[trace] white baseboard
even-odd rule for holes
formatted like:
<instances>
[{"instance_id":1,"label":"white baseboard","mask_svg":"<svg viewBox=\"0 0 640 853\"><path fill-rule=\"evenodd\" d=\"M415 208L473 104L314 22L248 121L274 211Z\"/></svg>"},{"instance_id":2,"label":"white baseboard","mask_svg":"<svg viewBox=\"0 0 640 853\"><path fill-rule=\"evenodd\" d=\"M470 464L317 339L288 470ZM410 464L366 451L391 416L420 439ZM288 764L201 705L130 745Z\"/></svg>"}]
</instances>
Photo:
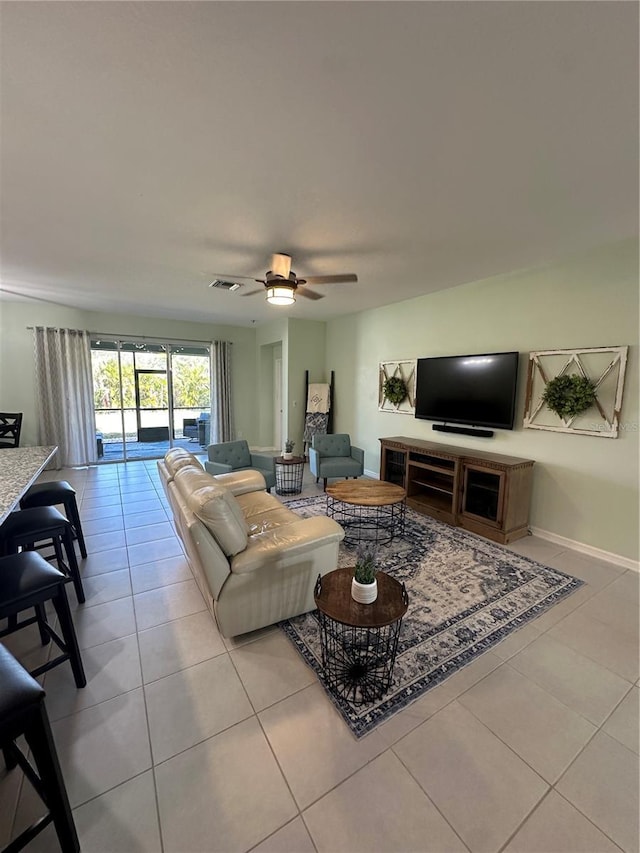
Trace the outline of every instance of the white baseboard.
<instances>
[{"instance_id":1,"label":"white baseboard","mask_svg":"<svg viewBox=\"0 0 640 853\"><path fill-rule=\"evenodd\" d=\"M554 543L585 554L592 557L603 560L636 572L640 572L640 562L627 557L576 541L552 532L536 527L531 527L532 534L540 537Z\"/></svg>"},{"instance_id":2,"label":"white baseboard","mask_svg":"<svg viewBox=\"0 0 640 853\"><path fill-rule=\"evenodd\" d=\"M627 569L640 573L640 562L627 557L576 541L552 532L536 527L531 527L531 532L535 535L554 543L598 559L609 562ZM364 474L368 477L375 479L379 479L379 472L365 469Z\"/></svg>"}]
</instances>

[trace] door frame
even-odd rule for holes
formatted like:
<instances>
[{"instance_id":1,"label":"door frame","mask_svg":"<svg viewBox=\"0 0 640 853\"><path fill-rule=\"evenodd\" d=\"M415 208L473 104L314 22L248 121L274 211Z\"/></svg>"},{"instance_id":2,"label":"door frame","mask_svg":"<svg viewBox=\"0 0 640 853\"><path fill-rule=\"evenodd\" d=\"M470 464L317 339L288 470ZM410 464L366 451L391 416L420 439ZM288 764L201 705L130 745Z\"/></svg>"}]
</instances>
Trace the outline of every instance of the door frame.
<instances>
[{"instance_id":1,"label":"door frame","mask_svg":"<svg viewBox=\"0 0 640 853\"><path fill-rule=\"evenodd\" d=\"M282 368L282 358L278 357L274 359L274 448L277 450L283 448L283 416L282 385L283 381Z\"/></svg>"},{"instance_id":2,"label":"door frame","mask_svg":"<svg viewBox=\"0 0 640 853\"><path fill-rule=\"evenodd\" d=\"M167 399L168 403L166 409L168 418L167 431L167 440L169 443L169 447L173 447L172 436L172 413L170 403L170 394L171 392L168 369L156 369L138 368L134 367L134 383L136 410L137 440L141 442L140 433L143 428L141 422L141 411L142 409L140 399L139 375L143 374L164 375L167 385ZM165 411L164 407L160 408L145 408L145 411ZM164 441L164 438L157 441Z\"/></svg>"}]
</instances>

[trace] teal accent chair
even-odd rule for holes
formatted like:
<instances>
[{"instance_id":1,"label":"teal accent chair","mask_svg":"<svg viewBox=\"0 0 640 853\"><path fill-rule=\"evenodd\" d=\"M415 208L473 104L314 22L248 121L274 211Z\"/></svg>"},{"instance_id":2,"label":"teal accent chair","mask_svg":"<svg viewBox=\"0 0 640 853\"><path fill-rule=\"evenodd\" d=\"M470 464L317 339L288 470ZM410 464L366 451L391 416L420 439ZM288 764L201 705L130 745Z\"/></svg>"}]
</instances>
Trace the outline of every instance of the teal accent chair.
<instances>
[{"instance_id":1,"label":"teal accent chair","mask_svg":"<svg viewBox=\"0 0 640 853\"><path fill-rule=\"evenodd\" d=\"M349 434L315 434L312 438L312 445L309 452L310 471L316 476L316 482L323 477L325 490L328 478L345 478L362 476L364 469L364 450L352 445Z\"/></svg>"},{"instance_id":2,"label":"teal accent chair","mask_svg":"<svg viewBox=\"0 0 640 853\"><path fill-rule=\"evenodd\" d=\"M206 471L213 475L228 473L239 470L250 469L257 470L263 475L268 492L276 485L275 470L275 457L250 452L247 440L237 440L208 445L208 461L204 461Z\"/></svg>"}]
</instances>

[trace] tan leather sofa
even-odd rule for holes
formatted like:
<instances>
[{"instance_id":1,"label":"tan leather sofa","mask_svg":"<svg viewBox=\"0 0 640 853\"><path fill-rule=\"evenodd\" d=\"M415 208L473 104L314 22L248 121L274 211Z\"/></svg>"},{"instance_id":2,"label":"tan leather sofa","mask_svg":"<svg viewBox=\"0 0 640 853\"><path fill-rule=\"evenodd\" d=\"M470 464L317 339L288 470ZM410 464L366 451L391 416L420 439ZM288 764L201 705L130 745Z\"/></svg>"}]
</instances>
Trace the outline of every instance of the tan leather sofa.
<instances>
[{"instance_id":1,"label":"tan leather sofa","mask_svg":"<svg viewBox=\"0 0 640 853\"><path fill-rule=\"evenodd\" d=\"M304 519L289 510L275 497L266 492L264 478L258 471L248 470L214 476L205 472L195 456L180 447L169 451L158 465L162 482L173 512L176 528L183 542L197 582L223 636L230 637L260 628L311 610L315 607L313 591L318 574L322 575L336 568L339 544L345 535L342 527L333 520L323 516Z\"/></svg>"}]
</instances>

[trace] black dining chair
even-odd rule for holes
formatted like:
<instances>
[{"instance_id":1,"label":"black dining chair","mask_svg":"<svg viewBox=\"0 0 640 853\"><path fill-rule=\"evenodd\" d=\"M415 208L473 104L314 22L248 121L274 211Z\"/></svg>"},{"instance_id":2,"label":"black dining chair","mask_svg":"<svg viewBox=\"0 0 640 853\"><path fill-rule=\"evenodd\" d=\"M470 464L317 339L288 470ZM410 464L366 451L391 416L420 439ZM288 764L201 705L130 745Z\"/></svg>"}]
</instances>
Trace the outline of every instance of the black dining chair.
<instances>
[{"instance_id":1,"label":"black dining chair","mask_svg":"<svg viewBox=\"0 0 640 853\"><path fill-rule=\"evenodd\" d=\"M23 413L6 413L0 412L0 448L18 447L19 443Z\"/></svg>"}]
</instances>

